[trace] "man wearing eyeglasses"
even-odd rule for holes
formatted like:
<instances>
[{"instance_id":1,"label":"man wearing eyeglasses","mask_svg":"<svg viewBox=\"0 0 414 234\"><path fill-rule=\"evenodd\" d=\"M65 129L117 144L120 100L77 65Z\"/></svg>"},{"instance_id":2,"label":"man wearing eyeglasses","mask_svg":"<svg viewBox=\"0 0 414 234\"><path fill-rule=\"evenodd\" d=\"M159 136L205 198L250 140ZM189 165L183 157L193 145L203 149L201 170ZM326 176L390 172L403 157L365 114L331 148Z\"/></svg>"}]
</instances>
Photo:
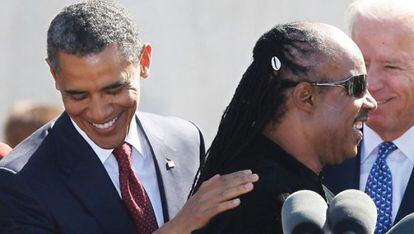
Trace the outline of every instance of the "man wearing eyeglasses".
<instances>
[{"instance_id":1,"label":"man wearing eyeglasses","mask_svg":"<svg viewBox=\"0 0 414 234\"><path fill-rule=\"evenodd\" d=\"M371 113L364 130L364 138L359 148L359 154L355 159L347 161L338 167L326 168L325 173L325 182L335 193L351 188L363 190L372 197L377 206L378 214L376 233L385 233L393 224L414 211L414 174L413 170L414 160L414 44L414 1L399 0L395 1L383 0L357 0L350 5L349 14L352 37L362 51L366 64L369 83L368 89L378 103L378 108Z\"/></svg>"},{"instance_id":2,"label":"man wearing eyeglasses","mask_svg":"<svg viewBox=\"0 0 414 234\"><path fill-rule=\"evenodd\" d=\"M277 25L259 38L253 50L253 61L244 74L229 105L223 116L216 136L209 151L206 163L201 171L199 185L216 173L227 173L248 168L259 175L260 179L255 185L255 189L241 198L241 206L217 216L201 232L206 234L235 233L257 234L282 233L281 218L281 208L287 196L299 190L311 190L319 194L328 202L332 199L332 195L321 183L320 173L324 165L340 163L346 159L354 157L357 153L357 146L362 137L361 128L370 111L376 108L376 103L367 90L366 70L361 52L352 40L341 31L333 26L317 23L301 22Z\"/></svg>"}]
</instances>

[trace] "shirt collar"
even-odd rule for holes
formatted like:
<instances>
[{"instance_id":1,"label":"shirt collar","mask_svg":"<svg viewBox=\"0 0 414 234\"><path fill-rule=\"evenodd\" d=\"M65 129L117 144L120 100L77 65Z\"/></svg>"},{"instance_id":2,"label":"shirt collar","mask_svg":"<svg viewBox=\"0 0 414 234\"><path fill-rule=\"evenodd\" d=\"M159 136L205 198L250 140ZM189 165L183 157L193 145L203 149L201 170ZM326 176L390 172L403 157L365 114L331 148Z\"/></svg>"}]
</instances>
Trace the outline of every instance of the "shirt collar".
<instances>
[{"instance_id":1,"label":"shirt collar","mask_svg":"<svg viewBox=\"0 0 414 234\"><path fill-rule=\"evenodd\" d=\"M364 134L363 143L364 150L364 154L361 154L361 161L362 163L366 161L379 144L381 144L383 141L379 135L370 128L365 125L363 130ZM398 148L410 161L414 163L414 144L411 143L414 138L414 126L413 126L408 130L401 136L393 141L393 142Z\"/></svg>"},{"instance_id":2,"label":"shirt collar","mask_svg":"<svg viewBox=\"0 0 414 234\"><path fill-rule=\"evenodd\" d=\"M138 127L137 121L135 119L135 114L134 117L131 122L129 131L125 139L125 141L132 145L139 153L139 155L143 156L144 160L146 157L146 153L145 155L142 143L144 141L145 137L142 130L139 128Z\"/></svg>"},{"instance_id":3,"label":"shirt collar","mask_svg":"<svg viewBox=\"0 0 414 234\"><path fill-rule=\"evenodd\" d=\"M375 133L372 129L365 125L364 124L363 131L363 139L362 143L363 153L361 153L361 162L363 163L368 159L371 154L375 149L382 141L378 134Z\"/></svg>"},{"instance_id":4,"label":"shirt collar","mask_svg":"<svg viewBox=\"0 0 414 234\"><path fill-rule=\"evenodd\" d=\"M412 141L414 138L414 126L413 126L408 130L401 136L392 142L394 142L394 143L399 149L410 161L414 163L414 145L412 142Z\"/></svg>"},{"instance_id":5,"label":"shirt collar","mask_svg":"<svg viewBox=\"0 0 414 234\"><path fill-rule=\"evenodd\" d=\"M132 145L132 147L136 149L142 157L144 157L145 160L146 154L143 153L143 149L140 138L141 139L143 139L143 134L140 130L139 132L138 126L134 118L131 122L129 131L125 139L126 142ZM74 122L72 118L70 118L72 123L81 136L84 138L91 147L102 163L104 163L112 153L114 149L105 149L100 147L92 141L82 129Z\"/></svg>"}]
</instances>

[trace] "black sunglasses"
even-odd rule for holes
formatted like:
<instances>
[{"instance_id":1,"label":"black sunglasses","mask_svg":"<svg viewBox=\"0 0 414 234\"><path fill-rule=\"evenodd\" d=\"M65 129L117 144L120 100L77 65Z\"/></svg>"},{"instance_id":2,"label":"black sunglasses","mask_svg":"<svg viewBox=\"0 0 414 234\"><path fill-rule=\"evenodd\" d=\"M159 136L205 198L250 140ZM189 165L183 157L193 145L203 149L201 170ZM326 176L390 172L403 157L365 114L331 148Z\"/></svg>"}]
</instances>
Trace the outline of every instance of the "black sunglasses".
<instances>
[{"instance_id":1,"label":"black sunglasses","mask_svg":"<svg viewBox=\"0 0 414 234\"><path fill-rule=\"evenodd\" d=\"M304 81L314 86L325 87L343 87L351 97L360 98L364 96L366 92L367 88L367 75L363 74L361 75L352 76L340 81L326 82L316 82ZM291 87L295 86L301 82L304 82L302 81L299 82L287 80L282 79L281 81L281 85L285 87Z\"/></svg>"}]
</instances>

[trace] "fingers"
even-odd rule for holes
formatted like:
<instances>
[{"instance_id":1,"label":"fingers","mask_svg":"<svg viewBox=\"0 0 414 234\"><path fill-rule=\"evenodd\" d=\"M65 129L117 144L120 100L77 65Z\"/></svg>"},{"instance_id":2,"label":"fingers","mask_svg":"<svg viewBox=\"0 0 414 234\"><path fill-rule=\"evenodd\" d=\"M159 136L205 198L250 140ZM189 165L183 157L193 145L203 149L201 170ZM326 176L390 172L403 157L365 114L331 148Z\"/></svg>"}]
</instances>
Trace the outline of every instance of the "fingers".
<instances>
[{"instance_id":1,"label":"fingers","mask_svg":"<svg viewBox=\"0 0 414 234\"><path fill-rule=\"evenodd\" d=\"M242 170L244 171L240 171L224 175L216 175L212 177L208 180L202 183L200 187L201 190L204 187L211 187L212 185L216 186L227 187L232 187L248 183L252 183L257 181L258 180L258 176L257 174L253 174L251 170Z\"/></svg>"},{"instance_id":2,"label":"fingers","mask_svg":"<svg viewBox=\"0 0 414 234\"><path fill-rule=\"evenodd\" d=\"M206 188L207 192L199 190L200 194L199 200L203 201L201 207L200 207L203 212L200 212L201 216L199 218L200 220L209 220L213 217L223 212L234 208L240 205L240 199L236 197L249 192L254 189L253 182L255 182L259 179L257 174L252 174L251 170L234 173L222 176L212 177L211 183L207 184ZM203 224L204 225L209 221L204 221Z\"/></svg>"},{"instance_id":3,"label":"fingers","mask_svg":"<svg viewBox=\"0 0 414 234\"><path fill-rule=\"evenodd\" d=\"M240 205L240 199L236 198L228 201L223 202L206 210L205 212L205 216L208 217L213 217L223 212L234 208Z\"/></svg>"},{"instance_id":4,"label":"fingers","mask_svg":"<svg viewBox=\"0 0 414 234\"><path fill-rule=\"evenodd\" d=\"M251 170L244 170L225 175L215 175L208 180L202 183L199 189L187 202L183 208L174 219L169 222L168 225L169 230L180 230L176 233L189 233L192 231L200 228L207 224L211 218L223 212L237 207L240 203L240 198L235 198L252 190L253 190L253 183L259 180L258 174L253 174Z\"/></svg>"},{"instance_id":5,"label":"fingers","mask_svg":"<svg viewBox=\"0 0 414 234\"><path fill-rule=\"evenodd\" d=\"M220 201L221 200L228 200L246 193L247 193L254 189L252 188L254 187L252 183L248 183L232 187L222 192Z\"/></svg>"},{"instance_id":6,"label":"fingers","mask_svg":"<svg viewBox=\"0 0 414 234\"><path fill-rule=\"evenodd\" d=\"M211 201L225 201L233 198L248 192L253 189L253 183L257 181L259 178L257 174L253 174L250 169L220 176L216 175L211 178L203 183L200 187L198 194L202 194Z\"/></svg>"},{"instance_id":7,"label":"fingers","mask_svg":"<svg viewBox=\"0 0 414 234\"><path fill-rule=\"evenodd\" d=\"M232 187L255 182L259 179L257 174L253 174L251 170L242 170L244 171L240 171L225 175L219 176L222 178L218 178L215 180L219 180L219 179L223 180L224 186L228 187Z\"/></svg>"}]
</instances>

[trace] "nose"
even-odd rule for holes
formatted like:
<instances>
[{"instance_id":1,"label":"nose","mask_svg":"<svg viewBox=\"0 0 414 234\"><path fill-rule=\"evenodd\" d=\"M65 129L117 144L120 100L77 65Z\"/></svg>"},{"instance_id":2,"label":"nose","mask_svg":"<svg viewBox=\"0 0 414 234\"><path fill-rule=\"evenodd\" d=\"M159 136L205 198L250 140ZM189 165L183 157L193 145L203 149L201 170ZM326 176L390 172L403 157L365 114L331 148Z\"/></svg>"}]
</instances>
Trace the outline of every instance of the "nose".
<instances>
[{"instance_id":1,"label":"nose","mask_svg":"<svg viewBox=\"0 0 414 234\"><path fill-rule=\"evenodd\" d=\"M110 103L106 101L104 97L93 97L89 107L89 115L91 119L94 123L103 123L107 121L110 116L112 109Z\"/></svg>"},{"instance_id":2,"label":"nose","mask_svg":"<svg viewBox=\"0 0 414 234\"><path fill-rule=\"evenodd\" d=\"M377 103L376 101L372 96L368 90L367 91L364 98L363 107L364 108L368 110L375 110L377 107Z\"/></svg>"}]
</instances>

